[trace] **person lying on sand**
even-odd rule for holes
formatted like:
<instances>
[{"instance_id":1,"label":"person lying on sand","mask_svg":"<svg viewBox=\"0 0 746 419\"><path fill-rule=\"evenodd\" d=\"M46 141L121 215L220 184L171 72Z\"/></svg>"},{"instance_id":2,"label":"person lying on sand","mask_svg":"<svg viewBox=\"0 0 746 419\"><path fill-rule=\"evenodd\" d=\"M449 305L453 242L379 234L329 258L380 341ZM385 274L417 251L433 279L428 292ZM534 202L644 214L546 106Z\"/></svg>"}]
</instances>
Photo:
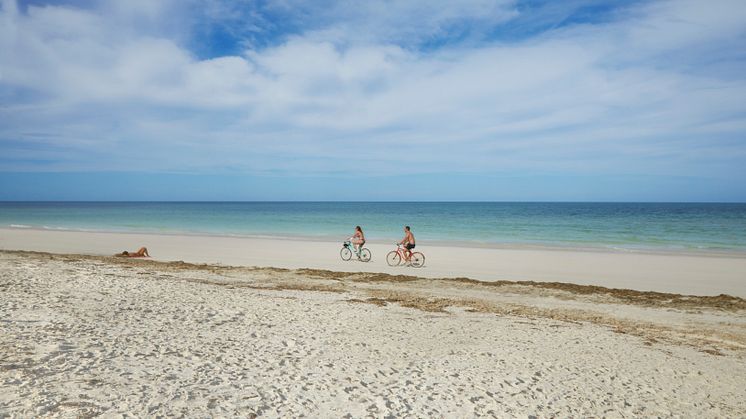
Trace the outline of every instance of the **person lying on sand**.
<instances>
[{"instance_id":1,"label":"person lying on sand","mask_svg":"<svg viewBox=\"0 0 746 419\"><path fill-rule=\"evenodd\" d=\"M140 249L135 252L133 252L123 251L122 253L114 255L117 257L150 257L150 256L146 247L141 247Z\"/></svg>"}]
</instances>

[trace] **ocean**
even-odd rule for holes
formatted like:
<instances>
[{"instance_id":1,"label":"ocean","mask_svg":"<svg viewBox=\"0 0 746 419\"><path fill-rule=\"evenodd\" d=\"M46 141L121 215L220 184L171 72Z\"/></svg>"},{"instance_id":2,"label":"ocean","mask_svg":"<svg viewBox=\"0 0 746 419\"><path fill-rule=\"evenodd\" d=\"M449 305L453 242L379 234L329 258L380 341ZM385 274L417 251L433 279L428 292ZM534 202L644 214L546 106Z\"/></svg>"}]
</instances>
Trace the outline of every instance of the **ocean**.
<instances>
[{"instance_id":1,"label":"ocean","mask_svg":"<svg viewBox=\"0 0 746 419\"><path fill-rule=\"evenodd\" d=\"M297 237L339 241L351 235L355 225L361 225L369 241L393 241L401 239L403 225L410 225L420 245L426 242L483 245L515 245L654 250L746 251L746 204L706 203L582 203L498 202L0 202L0 227L68 230L248 236Z\"/></svg>"}]
</instances>

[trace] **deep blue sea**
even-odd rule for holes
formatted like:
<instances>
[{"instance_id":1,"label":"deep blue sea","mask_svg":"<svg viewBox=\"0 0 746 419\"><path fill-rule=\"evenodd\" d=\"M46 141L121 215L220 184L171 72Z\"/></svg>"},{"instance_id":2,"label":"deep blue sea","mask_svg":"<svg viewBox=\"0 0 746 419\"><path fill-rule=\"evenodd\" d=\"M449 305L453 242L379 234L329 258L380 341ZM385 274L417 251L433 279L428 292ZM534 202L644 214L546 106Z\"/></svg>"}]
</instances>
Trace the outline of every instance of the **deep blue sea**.
<instances>
[{"instance_id":1,"label":"deep blue sea","mask_svg":"<svg viewBox=\"0 0 746 419\"><path fill-rule=\"evenodd\" d=\"M414 203L388 202L0 202L0 227L165 233L181 233L238 236L293 236L335 240L350 236L355 225L361 225L370 241L392 241L400 239L403 225L410 225L418 241L471 243L483 245L507 244L666 250L727 250L746 251L746 204L690 203L501 203L423 202Z\"/></svg>"}]
</instances>

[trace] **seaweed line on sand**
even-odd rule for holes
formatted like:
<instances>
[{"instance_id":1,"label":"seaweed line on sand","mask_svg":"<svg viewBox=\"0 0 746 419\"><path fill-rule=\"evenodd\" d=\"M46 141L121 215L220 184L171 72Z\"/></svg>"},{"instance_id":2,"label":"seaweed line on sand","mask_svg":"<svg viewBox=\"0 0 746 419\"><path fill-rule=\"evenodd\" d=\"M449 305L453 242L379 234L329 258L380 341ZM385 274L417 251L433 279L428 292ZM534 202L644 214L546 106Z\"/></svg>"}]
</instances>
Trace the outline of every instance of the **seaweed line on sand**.
<instances>
[{"instance_id":1,"label":"seaweed line on sand","mask_svg":"<svg viewBox=\"0 0 746 419\"><path fill-rule=\"evenodd\" d=\"M56 254L40 252L0 250L3 253L25 256L72 261L93 260L127 266L151 267L160 270L183 271L206 271L216 274L239 273L292 273L298 276L319 279L342 281L380 283L433 282L485 289L511 288L511 292L538 290L544 290L579 296L603 296L621 303L649 307L684 309L697 309L702 308L733 312L746 310L746 299L724 294L713 296L699 296L670 293L626 289L558 282L516 281L501 280L497 281L481 281L463 277L449 278L425 278L407 275L394 275L383 273L351 272L340 272L328 270L303 268L294 270L285 268L232 266L212 264L197 264L180 261L167 262L143 259L131 259L108 256L100 256L73 254Z\"/></svg>"}]
</instances>

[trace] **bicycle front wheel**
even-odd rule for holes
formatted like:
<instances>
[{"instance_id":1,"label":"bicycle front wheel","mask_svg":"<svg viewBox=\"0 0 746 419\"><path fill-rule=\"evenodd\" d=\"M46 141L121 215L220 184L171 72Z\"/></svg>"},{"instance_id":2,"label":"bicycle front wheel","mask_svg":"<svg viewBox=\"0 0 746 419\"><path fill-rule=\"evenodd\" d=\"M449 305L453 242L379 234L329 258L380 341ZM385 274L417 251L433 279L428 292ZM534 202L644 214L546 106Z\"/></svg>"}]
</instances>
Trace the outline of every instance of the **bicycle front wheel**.
<instances>
[{"instance_id":1,"label":"bicycle front wheel","mask_svg":"<svg viewBox=\"0 0 746 419\"><path fill-rule=\"evenodd\" d=\"M418 268L423 266L425 262L425 258L423 254L419 252L413 252L410 259L411 265L413 267L414 267Z\"/></svg>"},{"instance_id":2,"label":"bicycle front wheel","mask_svg":"<svg viewBox=\"0 0 746 419\"><path fill-rule=\"evenodd\" d=\"M369 262L371 258L371 252L366 248L364 248L360 250L360 260L363 262Z\"/></svg>"},{"instance_id":3,"label":"bicycle front wheel","mask_svg":"<svg viewBox=\"0 0 746 419\"><path fill-rule=\"evenodd\" d=\"M343 247L340 252L340 255L343 261L348 261L351 259L352 255L352 251L347 247Z\"/></svg>"},{"instance_id":4,"label":"bicycle front wheel","mask_svg":"<svg viewBox=\"0 0 746 419\"><path fill-rule=\"evenodd\" d=\"M400 264L401 262L401 257L397 251L392 251L387 254L386 259L388 265L391 266L396 266Z\"/></svg>"}]
</instances>

